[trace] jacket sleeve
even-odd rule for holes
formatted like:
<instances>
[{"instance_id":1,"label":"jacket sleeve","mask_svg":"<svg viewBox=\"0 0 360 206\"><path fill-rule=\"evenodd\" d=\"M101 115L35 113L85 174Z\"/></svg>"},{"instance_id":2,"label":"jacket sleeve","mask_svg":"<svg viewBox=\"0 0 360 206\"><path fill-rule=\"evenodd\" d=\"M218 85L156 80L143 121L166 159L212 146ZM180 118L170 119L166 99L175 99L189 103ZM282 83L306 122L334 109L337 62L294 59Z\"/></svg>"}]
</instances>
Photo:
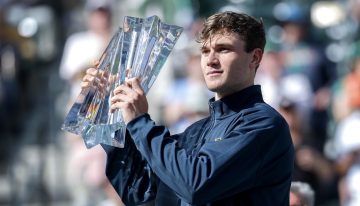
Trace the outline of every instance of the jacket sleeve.
<instances>
[{"instance_id":1,"label":"jacket sleeve","mask_svg":"<svg viewBox=\"0 0 360 206\"><path fill-rule=\"evenodd\" d=\"M171 137L168 131L165 127L155 125L148 114L145 114L128 123L128 129L132 137L137 148L146 159L159 178L173 190L185 201L191 204L202 204L228 197L250 188L258 186L260 180L258 178L263 165L267 165L268 168L275 168L267 170L275 173L282 178L291 178L291 169L282 171L277 169L278 161L283 161L281 157L291 152L291 139L288 132L288 129L283 122L272 122L263 118L257 119L251 122L242 124L240 128L236 128L220 141L216 142L207 142L202 145L198 153L194 155L179 146L178 138ZM292 161L289 157L287 168L292 168ZM272 157L266 157L268 162L264 162L264 157L268 155L272 155ZM273 138L277 136L288 137L286 138ZM282 145L278 148L274 148L277 144ZM282 128L276 127L279 123ZM280 139L277 143L275 139ZM285 139L290 139L286 141L282 142Z\"/></svg>"},{"instance_id":2,"label":"jacket sleeve","mask_svg":"<svg viewBox=\"0 0 360 206\"><path fill-rule=\"evenodd\" d=\"M101 145L105 151L107 155L106 170L106 175L110 182L121 198L124 203L128 206L142 204L150 201L154 199L156 195L158 178L156 176L152 171L146 160L142 158L141 154L137 150L131 138L127 134L126 139L126 143L124 148L118 148L103 144Z\"/></svg>"}]
</instances>

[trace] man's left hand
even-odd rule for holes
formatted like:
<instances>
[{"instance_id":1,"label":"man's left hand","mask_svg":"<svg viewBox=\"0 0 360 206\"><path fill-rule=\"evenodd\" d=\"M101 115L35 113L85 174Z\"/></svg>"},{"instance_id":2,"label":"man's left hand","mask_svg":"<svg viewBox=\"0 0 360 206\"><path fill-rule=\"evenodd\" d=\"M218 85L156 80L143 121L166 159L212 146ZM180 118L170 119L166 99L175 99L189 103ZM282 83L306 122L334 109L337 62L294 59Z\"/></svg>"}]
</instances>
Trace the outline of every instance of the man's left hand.
<instances>
[{"instance_id":1,"label":"man's left hand","mask_svg":"<svg viewBox=\"0 0 360 206\"><path fill-rule=\"evenodd\" d=\"M111 113L120 108L122 115L123 119L126 124L137 117L143 114L148 112L148 103L144 92L142 88L138 79L136 78L128 79L125 84L121 85L114 89L114 95L111 99Z\"/></svg>"}]
</instances>

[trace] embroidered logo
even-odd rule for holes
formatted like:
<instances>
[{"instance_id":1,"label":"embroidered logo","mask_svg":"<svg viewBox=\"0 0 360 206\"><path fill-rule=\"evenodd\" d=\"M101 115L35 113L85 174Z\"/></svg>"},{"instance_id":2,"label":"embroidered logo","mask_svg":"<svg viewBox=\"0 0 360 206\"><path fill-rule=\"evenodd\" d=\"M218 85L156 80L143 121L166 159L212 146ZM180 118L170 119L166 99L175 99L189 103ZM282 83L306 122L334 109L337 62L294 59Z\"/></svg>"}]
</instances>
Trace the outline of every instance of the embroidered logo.
<instances>
[{"instance_id":1,"label":"embroidered logo","mask_svg":"<svg viewBox=\"0 0 360 206\"><path fill-rule=\"evenodd\" d=\"M215 139L214 137L214 142L218 142L222 140L222 137L216 137Z\"/></svg>"}]
</instances>

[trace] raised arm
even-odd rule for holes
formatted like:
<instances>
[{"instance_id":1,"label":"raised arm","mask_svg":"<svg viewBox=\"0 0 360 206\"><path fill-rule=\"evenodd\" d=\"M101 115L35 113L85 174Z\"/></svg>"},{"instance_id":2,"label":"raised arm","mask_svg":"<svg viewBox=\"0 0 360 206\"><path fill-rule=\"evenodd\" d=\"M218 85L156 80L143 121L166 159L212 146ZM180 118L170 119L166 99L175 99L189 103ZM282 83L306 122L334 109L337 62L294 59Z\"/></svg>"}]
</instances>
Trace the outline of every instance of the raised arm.
<instances>
[{"instance_id":1,"label":"raised arm","mask_svg":"<svg viewBox=\"0 0 360 206\"><path fill-rule=\"evenodd\" d=\"M107 154L106 175L124 203L127 205L136 205L148 202L154 199L157 191L157 177L152 171L146 160L144 159L134 145L133 141L127 134L126 139L126 144L124 148L118 148L103 144L101 145ZM81 85L82 88L95 87L101 91L105 89L107 84L107 76L102 73L96 68L90 68L86 70L86 74L83 78Z\"/></svg>"}]
</instances>

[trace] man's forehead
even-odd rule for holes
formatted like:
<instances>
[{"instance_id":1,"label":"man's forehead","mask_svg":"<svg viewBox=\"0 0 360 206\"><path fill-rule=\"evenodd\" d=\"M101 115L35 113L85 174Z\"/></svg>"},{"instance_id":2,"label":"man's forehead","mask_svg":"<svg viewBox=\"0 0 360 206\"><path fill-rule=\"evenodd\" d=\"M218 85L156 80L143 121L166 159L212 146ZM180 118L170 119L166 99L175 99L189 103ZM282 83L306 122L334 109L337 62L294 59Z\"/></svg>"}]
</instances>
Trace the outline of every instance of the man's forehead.
<instances>
[{"instance_id":1,"label":"man's forehead","mask_svg":"<svg viewBox=\"0 0 360 206\"><path fill-rule=\"evenodd\" d=\"M226 32L228 33L216 33L212 35L203 43L202 47L207 47L211 45L212 46L220 45L225 44L232 44L237 43L238 45L242 41L236 33L232 33Z\"/></svg>"}]
</instances>

